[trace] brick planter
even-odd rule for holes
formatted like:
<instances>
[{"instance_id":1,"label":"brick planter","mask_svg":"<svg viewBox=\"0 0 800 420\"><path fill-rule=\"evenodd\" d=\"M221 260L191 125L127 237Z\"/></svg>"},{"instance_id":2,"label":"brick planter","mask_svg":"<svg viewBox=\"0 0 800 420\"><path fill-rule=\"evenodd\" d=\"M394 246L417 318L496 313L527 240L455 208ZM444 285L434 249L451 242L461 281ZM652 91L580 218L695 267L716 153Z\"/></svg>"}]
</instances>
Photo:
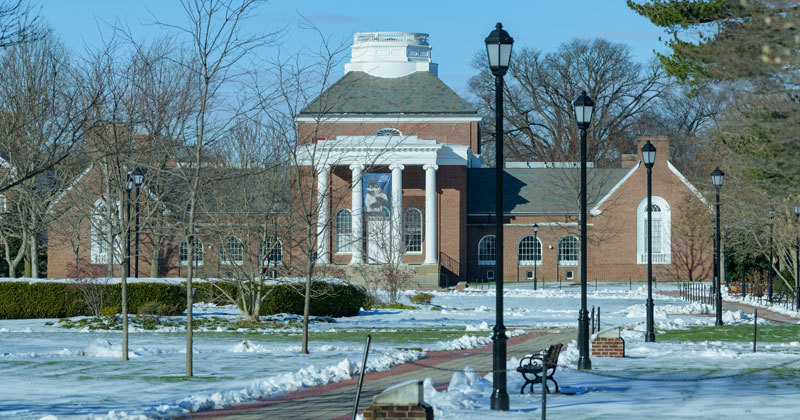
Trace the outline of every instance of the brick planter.
<instances>
[{"instance_id":1,"label":"brick planter","mask_svg":"<svg viewBox=\"0 0 800 420\"><path fill-rule=\"evenodd\" d=\"M625 344L619 333L620 329L618 328L613 328L596 333L592 341L591 350L591 355L594 357L608 357L625 358Z\"/></svg>"},{"instance_id":2,"label":"brick planter","mask_svg":"<svg viewBox=\"0 0 800 420\"><path fill-rule=\"evenodd\" d=\"M406 420L410 419L421 420L433 420L434 418L432 407L422 402L420 405L392 405L374 404L368 407L364 412L364 420L396 420L401 419Z\"/></svg>"}]
</instances>

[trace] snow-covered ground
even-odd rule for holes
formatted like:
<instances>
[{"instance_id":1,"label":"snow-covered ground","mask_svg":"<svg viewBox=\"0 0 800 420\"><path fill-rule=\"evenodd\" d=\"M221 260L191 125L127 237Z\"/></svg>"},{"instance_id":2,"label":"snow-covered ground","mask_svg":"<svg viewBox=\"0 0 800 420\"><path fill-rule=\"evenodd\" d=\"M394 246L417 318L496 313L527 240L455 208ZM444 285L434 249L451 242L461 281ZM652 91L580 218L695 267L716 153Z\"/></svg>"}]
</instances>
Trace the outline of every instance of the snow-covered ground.
<instances>
[{"instance_id":1,"label":"snow-covered ground","mask_svg":"<svg viewBox=\"0 0 800 420\"><path fill-rule=\"evenodd\" d=\"M179 329L135 330L130 337L131 361L120 362L120 332L67 329L45 324L57 320L3 320L0 327L0 417L38 419L48 415L63 418L162 417L223 406L349 378L359 367L364 335L371 331L397 331L433 328L464 330L464 337L440 342L373 341L367 371L384 370L396 364L424 357L424 351L473 347L488 344L495 317L494 290L464 292L434 293L433 305L414 310L381 309L361 312L360 316L312 324L311 355L299 355L299 331L292 327L261 331L210 329L195 333L195 378L184 378L185 336ZM668 417L661 412L688 419L703 412L713 417L747 413L746 409L765 410L765 399L772 402L763 417L774 418L784 416L794 401L782 395L800 395L797 365L787 366L795 370L768 371L736 378L699 382L643 382L592 376L566 368L575 365L575 345L563 352L557 377L565 395L550 395L547 414L552 418L619 417ZM604 283L589 286L589 306L600 307L603 326L626 326L626 359L593 358L594 371L629 376L684 378L742 372L748 369L766 367L800 358L800 343L760 343L762 352L751 354L747 343L644 343L641 336L646 288ZM576 326L579 306L579 289L575 286L534 291L527 285L511 285L505 294L505 319L508 330ZM436 418L519 418L519 412L499 414L488 411L491 382L467 373L455 375L449 393L426 389L426 398L436 407ZM661 329L714 324L707 306L656 295L656 326ZM508 376L512 408L538 417L539 396L517 395L521 382L516 374ZM236 318L235 308L198 305L194 308L198 318ZM749 321L749 317L739 312L726 312L726 325Z\"/></svg>"}]
</instances>

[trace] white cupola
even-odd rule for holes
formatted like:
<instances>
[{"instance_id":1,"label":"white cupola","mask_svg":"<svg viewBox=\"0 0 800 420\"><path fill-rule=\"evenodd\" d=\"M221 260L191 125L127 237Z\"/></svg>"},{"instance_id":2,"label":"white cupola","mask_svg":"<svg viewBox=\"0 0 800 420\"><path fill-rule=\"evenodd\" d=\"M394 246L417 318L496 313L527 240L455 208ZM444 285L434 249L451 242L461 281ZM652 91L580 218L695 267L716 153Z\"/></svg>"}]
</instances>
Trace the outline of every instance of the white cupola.
<instances>
[{"instance_id":1,"label":"white cupola","mask_svg":"<svg viewBox=\"0 0 800 420\"><path fill-rule=\"evenodd\" d=\"M438 64L431 62L431 47L428 42L429 35L424 33L402 32L367 32L354 34L354 42L351 47L352 55L350 63L345 63L345 74L354 71L361 71L373 76L385 78L396 78L420 71L428 71L438 76Z\"/></svg>"}]
</instances>

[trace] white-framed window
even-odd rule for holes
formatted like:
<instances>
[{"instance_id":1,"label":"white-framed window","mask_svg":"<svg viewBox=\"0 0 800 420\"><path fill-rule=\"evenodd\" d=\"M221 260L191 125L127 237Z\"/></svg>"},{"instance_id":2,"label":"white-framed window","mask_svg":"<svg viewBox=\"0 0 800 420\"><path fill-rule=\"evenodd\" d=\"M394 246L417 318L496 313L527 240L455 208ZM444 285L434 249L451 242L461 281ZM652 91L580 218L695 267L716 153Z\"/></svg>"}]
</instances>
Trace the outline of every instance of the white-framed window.
<instances>
[{"instance_id":1,"label":"white-framed window","mask_svg":"<svg viewBox=\"0 0 800 420\"><path fill-rule=\"evenodd\" d=\"M422 214L420 210L415 208L408 208L404 214L404 235L405 253L422 253Z\"/></svg>"},{"instance_id":2,"label":"white-framed window","mask_svg":"<svg viewBox=\"0 0 800 420\"><path fill-rule=\"evenodd\" d=\"M259 261L261 261L262 265L266 267L282 265L282 242L277 238L273 236L269 236L260 246L259 253Z\"/></svg>"},{"instance_id":3,"label":"white-framed window","mask_svg":"<svg viewBox=\"0 0 800 420\"><path fill-rule=\"evenodd\" d=\"M482 238L479 242L478 247L478 265L496 265L496 239L495 235L487 235Z\"/></svg>"},{"instance_id":4,"label":"white-framed window","mask_svg":"<svg viewBox=\"0 0 800 420\"><path fill-rule=\"evenodd\" d=\"M341 209L336 213L335 224L335 253L350 253L352 249L352 243L353 239L352 230L352 215L350 209Z\"/></svg>"},{"instance_id":5,"label":"white-framed window","mask_svg":"<svg viewBox=\"0 0 800 420\"><path fill-rule=\"evenodd\" d=\"M194 245L193 254L193 266L202 266L204 262L204 255L203 242L195 237L193 240ZM189 258L189 252L188 241L185 239L180 242L179 248L179 264L182 266L187 266Z\"/></svg>"},{"instance_id":6,"label":"white-framed window","mask_svg":"<svg viewBox=\"0 0 800 420\"><path fill-rule=\"evenodd\" d=\"M395 128L389 127L384 127L386 128L381 128L375 131L374 135L377 136L402 136L402 135L401 131Z\"/></svg>"},{"instance_id":7,"label":"white-framed window","mask_svg":"<svg viewBox=\"0 0 800 420\"><path fill-rule=\"evenodd\" d=\"M487 270L486 275L486 279L489 281L494 281L495 279L495 274L494 270Z\"/></svg>"},{"instance_id":8,"label":"white-framed window","mask_svg":"<svg viewBox=\"0 0 800 420\"><path fill-rule=\"evenodd\" d=\"M561 266L573 266L578 265L579 253L579 241L577 237L573 235L569 235L560 239L558 245L558 264Z\"/></svg>"},{"instance_id":9,"label":"white-framed window","mask_svg":"<svg viewBox=\"0 0 800 420\"><path fill-rule=\"evenodd\" d=\"M221 244L219 250L219 263L225 265L243 265L243 244L239 239L232 235L228 236Z\"/></svg>"},{"instance_id":10,"label":"white-framed window","mask_svg":"<svg viewBox=\"0 0 800 420\"><path fill-rule=\"evenodd\" d=\"M653 264L671 264L671 237L670 233L671 215L670 207L666 200L658 196L651 196L652 204L652 260ZM637 255L636 259L638 264L647 264L648 255L647 244L647 232L648 228L647 217L647 198L642 199L637 207Z\"/></svg>"},{"instance_id":11,"label":"white-framed window","mask_svg":"<svg viewBox=\"0 0 800 420\"><path fill-rule=\"evenodd\" d=\"M520 240L518 247L518 264L522 266L541 265L542 261L541 241L532 235L527 235Z\"/></svg>"},{"instance_id":12,"label":"white-framed window","mask_svg":"<svg viewBox=\"0 0 800 420\"><path fill-rule=\"evenodd\" d=\"M93 203L92 214L90 220L90 240L91 244L90 249L90 262L93 264L107 264L110 258L114 253L109 240L109 233L111 233L111 224L109 220L108 207L104 199L100 198ZM116 264L120 262L120 257L115 255L114 259ZM114 237L112 240L117 245L118 238Z\"/></svg>"},{"instance_id":13,"label":"white-framed window","mask_svg":"<svg viewBox=\"0 0 800 420\"><path fill-rule=\"evenodd\" d=\"M530 281L534 280L534 271L530 270L527 270L526 273L526 280Z\"/></svg>"}]
</instances>

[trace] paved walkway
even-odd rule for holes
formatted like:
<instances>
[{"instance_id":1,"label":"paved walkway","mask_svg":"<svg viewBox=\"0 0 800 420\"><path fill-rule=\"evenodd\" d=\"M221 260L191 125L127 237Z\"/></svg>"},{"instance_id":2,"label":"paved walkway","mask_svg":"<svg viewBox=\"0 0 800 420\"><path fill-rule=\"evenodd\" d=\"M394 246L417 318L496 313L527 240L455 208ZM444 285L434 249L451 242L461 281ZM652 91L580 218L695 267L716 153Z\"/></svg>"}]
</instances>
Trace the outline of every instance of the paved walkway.
<instances>
[{"instance_id":1,"label":"paved walkway","mask_svg":"<svg viewBox=\"0 0 800 420\"><path fill-rule=\"evenodd\" d=\"M800 322L800 316L792 316L777 312L772 311L768 309L743 303L723 300L723 309L733 311L738 310L751 315L757 308L759 318L778 323L786 323L795 324ZM673 297L679 297L679 292L675 291L668 292L655 292L663 295L667 295Z\"/></svg>"},{"instance_id":2,"label":"paved walkway","mask_svg":"<svg viewBox=\"0 0 800 420\"><path fill-rule=\"evenodd\" d=\"M358 377L349 380L318 387L309 388L286 395L218 410L207 411L194 414L191 418L202 419L223 418L227 420L286 419L298 420L305 419L351 419ZM482 374L492 370L492 345L469 350L429 352L427 357L418 361L414 364L409 363L396 366L388 371L371 373L365 375L359 407L360 411L369 406L374 396L391 386L409 380L416 379L433 378L435 386L447 386L452 376L452 370L462 370L466 364ZM508 346L508 357L521 357L557 343L567 344L577 338L576 329L562 329L558 331L533 331L529 334L509 339ZM421 365L434 366L439 369L419 366ZM508 393L514 393L519 391L510 389Z\"/></svg>"}]
</instances>

